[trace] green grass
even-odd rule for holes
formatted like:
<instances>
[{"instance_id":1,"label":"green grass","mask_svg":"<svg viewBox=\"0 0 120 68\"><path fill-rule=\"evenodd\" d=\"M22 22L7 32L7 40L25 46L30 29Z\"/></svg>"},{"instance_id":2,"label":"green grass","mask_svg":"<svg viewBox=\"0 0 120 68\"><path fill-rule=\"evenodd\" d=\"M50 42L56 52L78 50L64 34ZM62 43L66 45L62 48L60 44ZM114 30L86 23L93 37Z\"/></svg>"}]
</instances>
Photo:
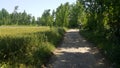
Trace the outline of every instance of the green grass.
<instances>
[{"instance_id":1,"label":"green grass","mask_svg":"<svg viewBox=\"0 0 120 68\"><path fill-rule=\"evenodd\" d=\"M106 37L103 33L98 33L91 31L87 31L81 30L80 33L82 35L88 40L93 43L101 50L102 54L104 54L105 57L112 62L115 66L115 68L120 68L120 64L119 66L120 62L120 46L117 42L117 44L110 39Z\"/></svg>"},{"instance_id":2,"label":"green grass","mask_svg":"<svg viewBox=\"0 0 120 68\"><path fill-rule=\"evenodd\" d=\"M50 28L48 27L34 27L30 26L32 27L26 26L21 27L23 26L3 26L5 27L0 27L0 36L4 36L8 35L11 36L9 35L14 36L22 34L25 34L39 32L44 32L50 30Z\"/></svg>"},{"instance_id":3,"label":"green grass","mask_svg":"<svg viewBox=\"0 0 120 68\"><path fill-rule=\"evenodd\" d=\"M52 52L57 45L61 40L65 31L64 30L63 28L57 28L41 27L30 27L26 26L22 27L23 26L18 27L18 26L13 27L9 26L5 27L4 25L4 27L0 27L0 67L7 68L27 68L25 67L30 68L40 68L41 66L42 65L47 63L49 58L51 57L52 53Z\"/></svg>"}]
</instances>

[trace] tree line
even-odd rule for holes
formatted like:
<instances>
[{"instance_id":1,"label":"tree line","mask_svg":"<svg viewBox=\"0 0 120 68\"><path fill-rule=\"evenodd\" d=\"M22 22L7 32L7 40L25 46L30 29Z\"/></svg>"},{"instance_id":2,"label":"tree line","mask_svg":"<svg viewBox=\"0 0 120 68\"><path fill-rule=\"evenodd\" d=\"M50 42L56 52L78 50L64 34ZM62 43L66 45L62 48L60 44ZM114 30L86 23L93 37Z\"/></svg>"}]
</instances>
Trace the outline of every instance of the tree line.
<instances>
[{"instance_id":1,"label":"tree line","mask_svg":"<svg viewBox=\"0 0 120 68\"><path fill-rule=\"evenodd\" d=\"M62 4L56 8L56 11L54 10L53 9L52 14L50 9L45 10L42 15L42 16L37 18L37 20L35 20L35 17L30 15L31 14L27 14L26 11L22 12L17 12L18 6L15 6L13 13L10 14L7 10L3 8L0 12L0 25L35 25L48 26L52 26L69 27L78 27L80 23L84 29L96 32L101 33L107 36L107 37L111 37L111 36L115 38L116 39L120 39L120 12L119 8L120 10L119 4L120 6L120 1L114 0L82 0L77 0L76 3L72 4L69 4L68 2L64 4Z\"/></svg>"},{"instance_id":2,"label":"tree line","mask_svg":"<svg viewBox=\"0 0 120 68\"><path fill-rule=\"evenodd\" d=\"M19 13L17 12L18 6L15 6L13 13L10 14L7 10L3 8L0 12L0 25L26 25L35 24L35 17L30 15L31 14L27 14L25 10L23 10L25 11L21 13L20 11Z\"/></svg>"},{"instance_id":3,"label":"tree line","mask_svg":"<svg viewBox=\"0 0 120 68\"><path fill-rule=\"evenodd\" d=\"M76 4L69 4L68 2L64 4L62 4L59 6L58 7L55 12L55 10L52 11L52 14L50 9L46 9L43 13L42 16L37 18L37 19L36 21L34 16L31 16L31 14L27 14L27 13L24 9L24 12L17 12L18 6L15 6L13 13L10 14L7 10L3 8L4 9L0 10L0 25L34 25L49 26L53 26L68 27L78 27L78 25L81 21L82 17L81 18L82 14L81 13L83 12L83 8L82 4L77 1Z\"/></svg>"},{"instance_id":4,"label":"tree line","mask_svg":"<svg viewBox=\"0 0 120 68\"><path fill-rule=\"evenodd\" d=\"M120 10L119 4L120 6L120 1L114 0L105 0L107 1L101 0L77 0L76 3L73 4L69 4L68 2L64 4L61 4L57 9L52 11L52 13L50 13L50 9L45 10L42 15L42 16L37 18L37 20L35 20L35 17L30 15L31 14L27 14L26 11L22 12L23 13L19 12L19 13L17 12L18 6L15 6L13 13L10 14L7 10L3 8L0 12L0 25L32 25L36 25L49 26L53 26L70 27L78 27L79 24L82 24L84 29L85 29L98 32L103 32L104 34L108 34L109 32L109 36L113 35L114 38L119 39L120 37L120 15Z\"/></svg>"}]
</instances>

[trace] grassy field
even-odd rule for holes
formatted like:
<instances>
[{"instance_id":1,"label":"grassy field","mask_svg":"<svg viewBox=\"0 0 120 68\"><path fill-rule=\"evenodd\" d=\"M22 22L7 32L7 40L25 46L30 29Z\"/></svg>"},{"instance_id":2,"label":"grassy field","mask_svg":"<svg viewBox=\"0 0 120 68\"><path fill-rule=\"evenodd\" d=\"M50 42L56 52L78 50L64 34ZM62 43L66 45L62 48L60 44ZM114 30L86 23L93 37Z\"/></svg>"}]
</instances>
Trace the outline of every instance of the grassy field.
<instances>
[{"instance_id":1,"label":"grassy field","mask_svg":"<svg viewBox=\"0 0 120 68\"><path fill-rule=\"evenodd\" d=\"M39 68L46 63L47 63L49 58L51 57L52 53L52 52L56 46L60 41L62 38L65 31L63 28L57 28L41 27L37 27L21 26L17 27L19 26L10 27L12 26L3 26L5 27L0 27L0 67L5 68Z\"/></svg>"},{"instance_id":2,"label":"grassy field","mask_svg":"<svg viewBox=\"0 0 120 68\"><path fill-rule=\"evenodd\" d=\"M17 26L11 27L13 26L3 26L5 27L0 27L0 36L7 36L5 35L9 36L13 36L19 34L17 35L24 34L32 33L39 32L44 32L50 30L50 28L48 27L35 27L23 26L25 27L20 26L16 27Z\"/></svg>"}]
</instances>

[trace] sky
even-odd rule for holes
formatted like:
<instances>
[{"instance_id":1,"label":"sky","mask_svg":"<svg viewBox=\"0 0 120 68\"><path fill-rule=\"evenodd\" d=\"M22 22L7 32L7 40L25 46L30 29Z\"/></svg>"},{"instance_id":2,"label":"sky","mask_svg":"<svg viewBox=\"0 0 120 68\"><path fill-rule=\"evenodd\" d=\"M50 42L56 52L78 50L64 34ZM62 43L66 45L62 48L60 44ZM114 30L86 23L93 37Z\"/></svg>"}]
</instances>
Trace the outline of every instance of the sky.
<instances>
[{"instance_id":1,"label":"sky","mask_svg":"<svg viewBox=\"0 0 120 68\"><path fill-rule=\"evenodd\" d=\"M49 9L54 10L52 9L56 9L61 3L65 4L63 3L69 2L71 4L76 2L76 0L0 0L0 11L3 7L4 8L10 13L12 13L14 11L14 7L16 6L20 6L18 8L18 12L23 12L25 10L28 14L32 14L32 16L39 17L41 16L44 11L44 10Z\"/></svg>"}]
</instances>

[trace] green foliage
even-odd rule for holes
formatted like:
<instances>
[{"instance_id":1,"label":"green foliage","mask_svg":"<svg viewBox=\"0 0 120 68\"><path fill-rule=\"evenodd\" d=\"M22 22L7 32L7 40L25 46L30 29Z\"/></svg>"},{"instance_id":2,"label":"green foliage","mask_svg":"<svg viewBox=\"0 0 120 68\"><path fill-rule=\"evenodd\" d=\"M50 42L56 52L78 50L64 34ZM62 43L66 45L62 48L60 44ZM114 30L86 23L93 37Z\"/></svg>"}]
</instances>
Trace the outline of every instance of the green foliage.
<instances>
[{"instance_id":1,"label":"green foliage","mask_svg":"<svg viewBox=\"0 0 120 68\"><path fill-rule=\"evenodd\" d=\"M4 9L0 10L0 25L32 25L30 24L35 25L36 24L37 26L36 20L35 22L35 17L32 17L29 13L28 15L24 9L24 12L21 13L20 11L19 13L17 12L18 6L15 6L13 13L9 14L6 9L2 8Z\"/></svg>"},{"instance_id":2,"label":"green foliage","mask_svg":"<svg viewBox=\"0 0 120 68\"><path fill-rule=\"evenodd\" d=\"M51 28L51 31L48 32L46 32L46 35L49 36L47 37L49 42L52 42L54 45L57 45L57 43L59 43L62 40L62 37L64 35L65 31L62 27L59 27L56 29L56 27ZM51 32L51 31L53 31ZM55 36L55 37L54 37Z\"/></svg>"},{"instance_id":3,"label":"green foliage","mask_svg":"<svg viewBox=\"0 0 120 68\"><path fill-rule=\"evenodd\" d=\"M71 5L70 14L69 27L75 28L79 26L79 24L82 24L82 26L85 22L85 16L83 6L81 3L82 2L76 1L76 4L73 4Z\"/></svg>"},{"instance_id":4,"label":"green foliage","mask_svg":"<svg viewBox=\"0 0 120 68\"><path fill-rule=\"evenodd\" d=\"M120 7L117 5L120 5L120 2L116 0L110 0L112 1L106 0L107 1L96 0L98 1L94 0L86 0L84 1L78 0L83 3L84 7L84 8L86 11L88 22L87 20L86 29L88 30L100 32L105 32L107 30L110 32L108 33L112 35L110 36L116 40L120 40L119 37L120 39L120 28L119 28L120 26L119 21L120 23L119 19L120 11L119 12Z\"/></svg>"},{"instance_id":5,"label":"green foliage","mask_svg":"<svg viewBox=\"0 0 120 68\"><path fill-rule=\"evenodd\" d=\"M120 43L120 15L119 17L120 13L120 9L119 11L120 7L117 5L120 5L120 1L114 0L83 0L85 1L79 0L79 1L83 3L87 19L87 23L86 24L82 35L83 35L89 39L89 40L94 42L101 50L102 48L103 53L105 53L105 54L113 63L117 64L118 67L115 68L119 68L120 66L119 67L120 61L119 62L120 52L120 45L119 47Z\"/></svg>"},{"instance_id":6,"label":"green foliage","mask_svg":"<svg viewBox=\"0 0 120 68\"><path fill-rule=\"evenodd\" d=\"M119 63L120 63L119 59L120 61L120 48L119 44L117 44L109 39L107 39L104 35L104 34L92 32L90 31L86 31L82 30L84 31L80 31L80 35L81 34L88 40L96 45L104 55L104 56L108 57L106 58L109 59L114 65L115 63L115 68L119 68L120 67Z\"/></svg>"},{"instance_id":7,"label":"green foliage","mask_svg":"<svg viewBox=\"0 0 120 68\"><path fill-rule=\"evenodd\" d=\"M3 8L0 12L0 25L5 24L9 24L10 22L9 18L10 20L9 14L6 9Z\"/></svg>"},{"instance_id":8,"label":"green foliage","mask_svg":"<svg viewBox=\"0 0 120 68\"><path fill-rule=\"evenodd\" d=\"M42 15L42 16L38 22L43 26L52 26L53 24L53 17L50 13L50 9L47 9L49 10L45 10Z\"/></svg>"},{"instance_id":9,"label":"green foliage","mask_svg":"<svg viewBox=\"0 0 120 68\"><path fill-rule=\"evenodd\" d=\"M0 35L0 59L1 57L0 62L0 67L4 67L5 65L5 68L8 66L9 67L13 67L17 68L22 67L22 65L26 67L33 68L33 67L37 68L42 67L40 66L48 62L48 59L51 57L52 53L52 52L55 47L60 41L61 40L64 33L64 29L62 28L50 28L52 29L45 27L47 28L43 27L44 28L40 27L40 28L38 27L33 27L35 28L29 27L26 29L29 31L25 31L26 26L25 28L23 27L17 27L17 29L14 27L7 27L9 28L8 30L14 30L14 33L10 34L12 33L3 34L4 32L1 34ZM4 31L5 30L7 31L7 29L4 29L4 27L0 28L0 29ZM17 34L19 33L15 30L17 30L22 33ZM39 30L34 31L34 29L38 29L39 28ZM8 31L10 32L12 31Z\"/></svg>"},{"instance_id":10,"label":"green foliage","mask_svg":"<svg viewBox=\"0 0 120 68\"><path fill-rule=\"evenodd\" d=\"M71 4L71 5L68 3L62 4L56 9L55 18L55 24L53 25L57 26L66 27L74 28L78 28L79 24L80 24L84 25L86 20L85 21L85 17L86 19L83 7L84 6L80 3L82 2L77 1L76 4Z\"/></svg>"},{"instance_id":11,"label":"green foliage","mask_svg":"<svg viewBox=\"0 0 120 68\"><path fill-rule=\"evenodd\" d=\"M69 3L65 3L64 6L62 3L56 10L56 14L55 25L58 26L64 27L68 27L69 23Z\"/></svg>"},{"instance_id":12,"label":"green foliage","mask_svg":"<svg viewBox=\"0 0 120 68\"><path fill-rule=\"evenodd\" d=\"M80 3L82 2L77 1L76 4L71 4L71 6L68 2L64 4L62 4L59 6L58 7L55 12L54 9L51 15L50 10L50 9L45 10L42 15L42 16L37 18L37 19L36 21L34 16L31 16L31 14L26 14L28 13L24 10L23 12L17 12L17 11L19 7L20 6L15 6L13 13L10 14L6 11L8 10L2 9L0 12L0 25L35 25L48 26L52 27L53 26L66 27L70 27L71 29L71 27L75 28L79 26L79 24L83 23L81 24L84 25L85 19L86 18L85 15L83 7L84 6Z\"/></svg>"},{"instance_id":13,"label":"green foliage","mask_svg":"<svg viewBox=\"0 0 120 68\"><path fill-rule=\"evenodd\" d=\"M120 6L120 1L116 0L77 0L75 4L71 4L71 6L68 2L64 4L61 4L56 10L55 12L54 9L51 15L49 9L44 11L41 17L38 17L37 21L36 22L34 15L33 17L29 14L26 13L26 11L17 13L18 6L15 6L13 13L9 14L6 9L4 9L0 10L0 25L34 25L51 26L49 27L55 26L66 27L75 28L80 26L80 29L82 26L82 30L86 32L82 32L84 36L85 36L92 41L101 49L102 49L104 54L112 61L118 64L120 64L119 58L120 56L120 49L119 51L120 46L118 45L120 45L119 40L120 42L120 12L119 8L120 10L119 4ZM26 30L26 32L30 33L23 37L23 34L20 34L20 36L16 36L18 34L21 32L16 32L18 33L14 34L11 29L11 33L8 32L10 31L6 29L6 32L2 31L2 33L0 30L0 35L1 35L5 36L3 37L0 38L0 42L3 42L1 46L1 49L6 49L10 52L14 51L12 49L8 49L10 45L10 47L14 47L15 44L16 46L15 50L18 52L14 53L7 53L7 51L3 52L3 54L2 55L2 50L0 53L3 59L1 60L5 62L6 60L13 59L13 57L17 54L22 53L18 48L28 48L28 45L23 43L28 43L31 47L35 44L35 50L31 51L33 52L30 51L31 56L28 57L30 63L27 64L33 63L33 65L36 64L41 64L45 62L45 61L38 57L47 57L52 54L51 53L49 49L49 48L53 48L48 46L51 45L56 45L60 40L64 32L65 31L61 28L51 28L50 30L41 32L34 30L32 30L36 32L29 32L29 30ZM10 57L5 60L4 58L11 55L15 55L12 57ZM15 37L11 36L13 37L6 36L7 34L14 35ZM29 53L26 50L28 50L29 49L25 49L25 52L25 53ZM16 43L12 41L11 40L11 39L15 41L16 41ZM4 55L5 52L8 55ZM5 42L9 41L8 44ZM43 61L36 60L39 59ZM39 37L39 36L43 36L44 37ZM39 39L41 39L42 38L41 42ZM17 42L20 41L21 41L21 43ZM41 45L40 47L37 45ZM34 61L32 60L30 59L34 59ZM38 61L35 63L33 62ZM8 63L5 64L9 64L9 61ZM34 40L35 43L33 43ZM34 56L34 57L32 56L33 54ZM5 45L7 46L2 46ZM42 55L45 54L47 55ZM20 57L16 58L17 59Z\"/></svg>"}]
</instances>

